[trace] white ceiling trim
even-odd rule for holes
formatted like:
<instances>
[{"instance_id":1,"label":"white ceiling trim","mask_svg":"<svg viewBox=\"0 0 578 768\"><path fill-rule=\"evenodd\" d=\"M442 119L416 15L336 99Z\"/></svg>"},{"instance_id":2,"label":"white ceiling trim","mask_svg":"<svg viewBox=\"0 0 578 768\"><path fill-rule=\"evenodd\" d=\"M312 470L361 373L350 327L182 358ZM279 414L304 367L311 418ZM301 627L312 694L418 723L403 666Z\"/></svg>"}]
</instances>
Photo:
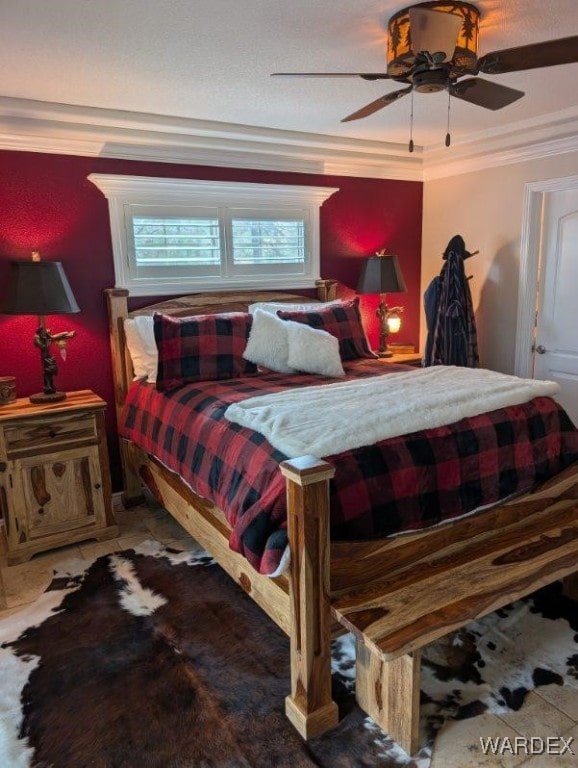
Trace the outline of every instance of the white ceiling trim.
<instances>
[{"instance_id":1,"label":"white ceiling trim","mask_svg":"<svg viewBox=\"0 0 578 768\"><path fill-rule=\"evenodd\" d=\"M406 145L224 123L4 97L0 97L0 149L202 165L420 181L456 175L495 166L535 159L578 150L578 108L508 126L502 130L475 134L449 148L437 146L408 153Z\"/></svg>"},{"instance_id":2,"label":"white ceiling trim","mask_svg":"<svg viewBox=\"0 0 578 768\"><path fill-rule=\"evenodd\" d=\"M429 180L478 171L486 168L544 158L555 155L578 151L578 108L571 109L509 125L500 130L488 131L469 135L467 141L458 142L451 146L451 152L441 145L424 150L423 159L423 180Z\"/></svg>"},{"instance_id":3,"label":"white ceiling trim","mask_svg":"<svg viewBox=\"0 0 578 768\"><path fill-rule=\"evenodd\" d=\"M257 127L105 109L51 103L5 97L0 97L0 148L7 149L131 159L172 163L287 171L320 174L334 174L412 180L422 180L420 153L408 159L405 146L383 142Z\"/></svg>"}]
</instances>

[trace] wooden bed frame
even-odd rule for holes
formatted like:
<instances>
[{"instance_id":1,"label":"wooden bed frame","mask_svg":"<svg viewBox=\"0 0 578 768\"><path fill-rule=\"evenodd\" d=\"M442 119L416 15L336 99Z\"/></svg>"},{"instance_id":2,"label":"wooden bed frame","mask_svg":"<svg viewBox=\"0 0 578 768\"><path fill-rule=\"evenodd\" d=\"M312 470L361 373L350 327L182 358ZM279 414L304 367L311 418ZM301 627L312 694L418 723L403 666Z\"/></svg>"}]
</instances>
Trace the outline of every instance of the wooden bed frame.
<instances>
[{"instance_id":1,"label":"wooden bed frame","mask_svg":"<svg viewBox=\"0 0 578 768\"><path fill-rule=\"evenodd\" d=\"M338 709L331 697L330 642L337 624L355 633L357 645L357 699L361 707L411 755L419 748L420 649L432 641L551 582L564 578L565 594L578 600L578 465L574 465L529 494L477 514L422 532L369 542L346 543L329 541L329 482L336 470L327 462L309 456L285 462L280 466L286 478L291 565L287 574L273 579L258 574L242 556L228 549L230 527L221 511L195 493L175 474L126 440L120 439L125 505L139 503L144 482L172 515L196 539L290 638L291 691L286 700L286 714L305 740L338 724ZM200 294L172 300L129 313L127 290L107 289L117 417L121 412L133 374L124 336L124 318L158 311L182 316L219 311L244 310L254 301L304 301L303 297L285 293L261 292ZM335 281L322 280L318 282L318 298L324 302L335 297Z\"/></svg>"}]
</instances>

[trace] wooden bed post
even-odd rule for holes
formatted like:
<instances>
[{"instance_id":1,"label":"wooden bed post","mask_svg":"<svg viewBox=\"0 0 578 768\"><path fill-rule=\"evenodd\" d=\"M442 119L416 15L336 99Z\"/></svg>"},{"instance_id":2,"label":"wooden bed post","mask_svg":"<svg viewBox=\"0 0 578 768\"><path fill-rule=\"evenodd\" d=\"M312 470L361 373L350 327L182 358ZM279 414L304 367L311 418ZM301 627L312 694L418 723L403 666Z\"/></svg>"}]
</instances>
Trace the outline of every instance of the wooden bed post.
<instances>
[{"instance_id":1,"label":"wooden bed post","mask_svg":"<svg viewBox=\"0 0 578 768\"><path fill-rule=\"evenodd\" d=\"M311 456L306 456L281 463L280 468L287 481L288 531L291 554L289 599L291 610L290 652L291 662L291 695L286 698L286 715L304 739L313 738L338 724L338 709L331 697L331 673L329 577L329 480L335 473L334 468L326 462Z\"/></svg>"},{"instance_id":2,"label":"wooden bed post","mask_svg":"<svg viewBox=\"0 0 578 768\"><path fill-rule=\"evenodd\" d=\"M128 289L105 289L108 307L110 340L113 372L116 416L119 424L121 413L126 397L131 378L132 366L126 344L124 329L124 321L128 315L128 306L127 301L129 294ZM122 499L125 507L135 506L143 500L142 485L132 460L132 453L131 446L126 440L119 438L120 451L123 481L123 492Z\"/></svg>"}]
</instances>

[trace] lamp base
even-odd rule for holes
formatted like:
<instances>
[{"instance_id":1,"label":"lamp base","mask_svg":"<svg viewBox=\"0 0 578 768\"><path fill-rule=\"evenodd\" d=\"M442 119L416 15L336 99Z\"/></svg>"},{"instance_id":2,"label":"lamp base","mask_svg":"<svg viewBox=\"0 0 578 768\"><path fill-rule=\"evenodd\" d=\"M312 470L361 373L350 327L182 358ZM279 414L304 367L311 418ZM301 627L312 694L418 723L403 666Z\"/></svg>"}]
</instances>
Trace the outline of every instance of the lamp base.
<instances>
[{"instance_id":1,"label":"lamp base","mask_svg":"<svg viewBox=\"0 0 578 768\"><path fill-rule=\"evenodd\" d=\"M385 351L378 351L378 354L379 358L388 358L393 356L393 352L387 350Z\"/></svg>"},{"instance_id":2,"label":"lamp base","mask_svg":"<svg viewBox=\"0 0 578 768\"><path fill-rule=\"evenodd\" d=\"M51 393L38 393L33 395L29 397L30 402L34 404L42 404L59 402L65 400L67 396L65 392L57 392Z\"/></svg>"}]
</instances>

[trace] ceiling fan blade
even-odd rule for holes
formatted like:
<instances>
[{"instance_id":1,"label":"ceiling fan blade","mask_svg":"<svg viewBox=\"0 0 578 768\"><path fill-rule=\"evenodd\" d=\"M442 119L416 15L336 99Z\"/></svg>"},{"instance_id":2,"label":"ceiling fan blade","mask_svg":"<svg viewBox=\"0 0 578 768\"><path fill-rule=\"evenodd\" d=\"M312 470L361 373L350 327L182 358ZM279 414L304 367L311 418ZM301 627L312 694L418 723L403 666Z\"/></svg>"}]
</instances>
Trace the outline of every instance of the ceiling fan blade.
<instances>
[{"instance_id":1,"label":"ceiling fan blade","mask_svg":"<svg viewBox=\"0 0 578 768\"><path fill-rule=\"evenodd\" d=\"M492 110L497 110L507 106L524 96L524 92L511 88L480 78L469 78L450 85L450 94L455 97L470 103Z\"/></svg>"},{"instance_id":2,"label":"ceiling fan blade","mask_svg":"<svg viewBox=\"0 0 578 768\"><path fill-rule=\"evenodd\" d=\"M366 80L390 79L390 76L386 73L321 73L299 72L286 73L282 72L280 73L272 73L271 77L285 77L289 78L294 77L308 77L331 78L344 78L359 77Z\"/></svg>"},{"instance_id":3,"label":"ceiling fan blade","mask_svg":"<svg viewBox=\"0 0 578 768\"><path fill-rule=\"evenodd\" d=\"M444 53L444 62L453 58L462 19L459 15L417 7L409 8L411 44L413 53L417 55L422 51L426 51L432 54L440 52Z\"/></svg>"},{"instance_id":4,"label":"ceiling fan blade","mask_svg":"<svg viewBox=\"0 0 578 768\"><path fill-rule=\"evenodd\" d=\"M381 97L353 113L342 119L341 122L347 122L363 118L368 116L391 104L403 96L411 92L412 86L392 92Z\"/></svg>"},{"instance_id":5,"label":"ceiling fan blade","mask_svg":"<svg viewBox=\"0 0 578 768\"><path fill-rule=\"evenodd\" d=\"M564 38L491 52L480 58L478 62L478 71L488 74L498 74L559 65L578 62L578 36Z\"/></svg>"}]
</instances>

